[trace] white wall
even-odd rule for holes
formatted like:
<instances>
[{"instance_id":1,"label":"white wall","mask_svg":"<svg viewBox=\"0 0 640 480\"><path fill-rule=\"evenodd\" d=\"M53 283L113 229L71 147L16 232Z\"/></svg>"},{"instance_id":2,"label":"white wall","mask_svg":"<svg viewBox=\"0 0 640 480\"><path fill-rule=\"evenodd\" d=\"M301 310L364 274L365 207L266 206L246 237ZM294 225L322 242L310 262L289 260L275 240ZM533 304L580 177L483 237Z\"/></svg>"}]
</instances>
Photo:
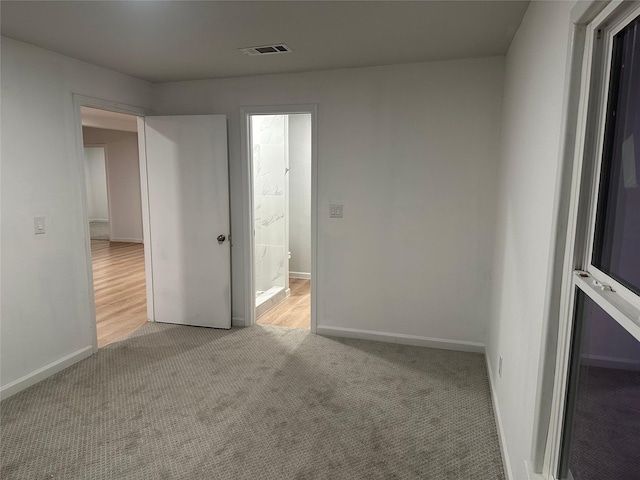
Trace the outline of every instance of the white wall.
<instances>
[{"instance_id":1,"label":"white wall","mask_svg":"<svg viewBox=\"0 0 640 480\"><path fill-rule=\"evenodd\" d=\"M79 166L83 152L77 150L78 139L72 92L144 107L150 106L150 84L3 37L1 45L2 146L1 210L2 220L1 243L1 366L0 375L3 388L67 357L87 351L92 345L86 257L84 239L85 222L81 210L82 179ZM37 215L46 215L46 235L34 235L33 217Z\"/></svg>"},{"instance_id":2,"label":"white wall","mask_svg":"<svg viewBox=\"0 0 640 480\"><path fill-rule=\"evenodd\" d=\"M503 57L407 65L163 84L155 86L157 111L163 114L221 113L228 116L231 185L233 314L237 324L244 319L243 243L242 174L239 115L241 106L318 103L319 107L318 144L319 219L318 232L318 327L336 327L484 343L488 320L498 151L503 83ZM329 219L329 203L344 203L344 219Z\"/></svg>"},{"instance_id":3,"label":"white wall","mask_svg":"<svg viewBox=\"0 0 640 480\"><path fill-rule=\"evenodd\" d=\"M94 147L90 148L84 147L85 174L85 178L87 193L88 215L89 221L98 220L109 221L107 187L106 164L104 147Z\"/></svg>"},{"instance_id":4,"label":"white wall","mask_svg":"<svg viewBox=\"0 0 640 480\"><path fill-rule=\"evenodd\" d=\"M255 244L254 261L255 290L264 292L273 287L288 288L288 282L286 265L287 253L286 229L288 213L286 209L286 187L287 149L286 138L287 118L283 115L256 115L251 118L252 124L253 173L254 189L254 220Z\"/></svg>"},{"instance_id":5,"label":"white wall","mask_svg":"<svg viewBox=\"0 0 640 480\"><path fill-rule=\"evenodd\" d=\"M110 215L111 241L118 241L143 242L140 176L138 153L138 137L137 133L88 127L83 127L83 137L85 145L96 144L106 144L107 164L109 173L108 184L111 210Z\"/></svg>"},{"instance_id":6,"label":"white wall","mask_svg":"<svg viewBox=\"0 0 640 480\"><path fill-rule=\"evenodd\" d=\"M575 2L532 2L506 56L506 67L499 192L497 207L498 221L494 263L494 283L487 352L510 462L509 466L515 479L527 479L524 462L531 458L536 391L550 247L556 177L558 173L561 120L571 10ZM502 378L498 376L499 355L504 357Z\"/></svg>"},{"instance_id":7,"label":"white wall","mask_svg":"<svg viewBox=\"0 0 640 480\"><path fill-rule=\"evenodd\" d=\"M311 115L289 115L289 243L289 248L291 255L289 262L289 272L305 273L310 274L311 270L311 166L312 149L311 128Z\"/></svg>"}]
</instances>

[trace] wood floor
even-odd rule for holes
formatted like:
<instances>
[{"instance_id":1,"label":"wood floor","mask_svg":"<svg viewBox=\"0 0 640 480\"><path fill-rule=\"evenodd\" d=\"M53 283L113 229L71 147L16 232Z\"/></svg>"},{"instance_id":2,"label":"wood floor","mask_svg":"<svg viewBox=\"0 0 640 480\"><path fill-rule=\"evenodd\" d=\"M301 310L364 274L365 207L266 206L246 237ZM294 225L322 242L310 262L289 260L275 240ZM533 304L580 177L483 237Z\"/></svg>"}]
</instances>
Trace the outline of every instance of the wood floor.
<instances>
[{"instance_id":1,"label":"wood floor","mask_svg":"<svg viewBox=\"0 0 640 480\"><path fill-rule=\"evenodd\" d=\"M144 253L143 244L112 242L101 240L92 240L91 244L97 324L98 343L99 347L107 345L135 331L147 322Z\"/></svg>"},{"instance_id":2,"label":"wood floor","mask_svg":"<svg viewBox=\"0 0 640 480\"><path fill-rule=\"evenodd\" d=\"M284 327L306 329L310 329L310 280L302 279L290 278L290 283L291 295L257 319L257 324L279 326Z\"/></svg>"}]
</instances>

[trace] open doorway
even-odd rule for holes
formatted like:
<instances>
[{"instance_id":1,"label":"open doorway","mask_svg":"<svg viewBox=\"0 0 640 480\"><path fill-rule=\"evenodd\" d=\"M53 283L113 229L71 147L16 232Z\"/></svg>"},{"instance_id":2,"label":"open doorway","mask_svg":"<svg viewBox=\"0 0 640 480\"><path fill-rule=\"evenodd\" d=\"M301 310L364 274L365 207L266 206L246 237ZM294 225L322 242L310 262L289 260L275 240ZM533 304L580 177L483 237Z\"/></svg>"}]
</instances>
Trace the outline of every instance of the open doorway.
<instances>
[{"instance_id":1,"label":"open doorway","mask_svg":"<svg viewBox=\"0 0 640 480\"><path fill-rule=\"evenodd\" d=\"M253 240L253 274L255 319L258 324L295 328L311 329L312 219L312 115L308 113L249 114L249 143L251 155L251 165L254 242Z\"/></svg>"},{"instance_id":2,"label":"open doorway","mask_svg":"<svg viewBox=\"0 0 640 480\"><path fill-rule=\"evenodd\" d=\"M81 107L82 130L86 196L90 238L98 347L103 347L132 333L147 322L147 307L140 172L138 144L137 117L93 108Z\"/></svg>"}]
</instances>

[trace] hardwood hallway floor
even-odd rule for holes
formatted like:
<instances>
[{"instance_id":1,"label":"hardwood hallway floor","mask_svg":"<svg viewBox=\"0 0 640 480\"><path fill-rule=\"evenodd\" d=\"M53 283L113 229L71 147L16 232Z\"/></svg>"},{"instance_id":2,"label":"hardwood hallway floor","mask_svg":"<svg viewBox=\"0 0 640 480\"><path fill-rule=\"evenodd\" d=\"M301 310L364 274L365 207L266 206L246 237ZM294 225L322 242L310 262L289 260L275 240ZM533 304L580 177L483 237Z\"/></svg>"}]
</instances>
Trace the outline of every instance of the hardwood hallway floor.
<instances>
[{"instance_id":1,"label":"hardwood hallway floor","mask_svg":"<svg viewBox=\"0 0 640 480\"><path fill-rule=\"evenodd\" d=\"M310 329L310 280L290 278L290 283L291 295L282 301L257 319L258 324L304 329Z\"/></svg>"},{"instance_id":2,"label":"hardwood hallway floor","mask_svg":"<svg viewBox=\"0 0 640 480\"><path fill-rule=\"evenodd\" d=\"M110 242L103 240L91 240L98 341L98 347L107 345L133 332L147 323L146 304L146 292L143 244L133 243Z\"/></svg>"}]
</instances>

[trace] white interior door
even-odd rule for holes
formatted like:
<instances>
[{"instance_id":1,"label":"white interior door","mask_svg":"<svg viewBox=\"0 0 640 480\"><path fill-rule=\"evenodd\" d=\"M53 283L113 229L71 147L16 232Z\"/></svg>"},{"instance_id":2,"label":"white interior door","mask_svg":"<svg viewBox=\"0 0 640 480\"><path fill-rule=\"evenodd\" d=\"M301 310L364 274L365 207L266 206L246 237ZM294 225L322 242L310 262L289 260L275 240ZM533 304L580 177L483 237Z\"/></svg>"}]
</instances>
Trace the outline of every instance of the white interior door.
<instances>
[{"instance_id":1,"label":"white interior door","mask_svg":"<svg viewBox=\"0 0 640 480\"><path fill-rule=\"evenodd\" d=\"M198 115L194 116L168 116L146 117L145 126L147 176L149 199L149 225L155 321L168 323L223 328L231 328L229 212L229 197L226 117L222 115Z\"/></svg>"}]
</instances>

